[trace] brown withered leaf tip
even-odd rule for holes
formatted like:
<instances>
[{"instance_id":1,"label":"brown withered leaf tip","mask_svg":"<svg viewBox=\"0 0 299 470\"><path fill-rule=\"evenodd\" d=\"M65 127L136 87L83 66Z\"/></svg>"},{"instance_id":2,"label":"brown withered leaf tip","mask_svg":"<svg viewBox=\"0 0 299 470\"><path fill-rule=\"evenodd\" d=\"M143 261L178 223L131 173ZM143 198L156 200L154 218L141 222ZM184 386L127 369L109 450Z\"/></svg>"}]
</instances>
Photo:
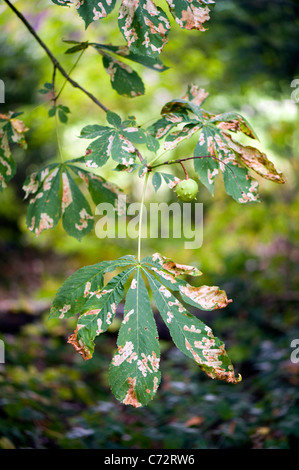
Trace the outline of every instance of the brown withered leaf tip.
<instances>
[{"instance_id":1,"label":"brown withered leaf tip","mask_svg":"<svg viewBox=\"0 0 299 470\"><path fill-rule=\"evenodd\" d=\"M134 378L128 377L129 388L126 396L124 400L123 399L123 403L127 405L131 405L136 408L141 406L143 405L139 402L138 402L135 390L136 380L136 378Z\"/></svg>"},{"instance_id":2,"label":"brown withered leaf tip","mask_svg":"<svg viewBox=\"0 0 299 470\"><path fill-rule=\"evenodd\" d=\"M76 328L73 334L71 334L68 338L68 339L67 343L71 344L80 355L81 355L84 360L88 360L92 358L92 356L90 352L86 347L87 346L82 345L78 342L77 335L77 328Z\"/></svg>"}]
</instances>

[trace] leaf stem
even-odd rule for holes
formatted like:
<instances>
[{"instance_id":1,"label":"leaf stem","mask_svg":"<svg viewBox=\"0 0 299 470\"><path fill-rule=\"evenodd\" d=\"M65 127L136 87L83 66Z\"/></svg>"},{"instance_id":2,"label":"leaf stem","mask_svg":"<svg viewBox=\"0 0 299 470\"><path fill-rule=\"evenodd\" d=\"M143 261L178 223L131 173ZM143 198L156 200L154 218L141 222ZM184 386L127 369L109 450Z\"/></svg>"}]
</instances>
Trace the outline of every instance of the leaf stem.
<instances>
[{"instance_id":1,"label":"leaf stem","mask_svg":"<svg viewBox=\"0 0 299 470\"><path fill-rule=\"evenodd\" d=\"M73 65L68 73L69 77L71 74L74 70L81 58L86 49L83 49L79 55L77 59ZM66 78L60 90L56 96L55 99L56 102L63 91L65 87L68 82L68 81Z\"/></svg>"},{"instance_id":2,"label":"leaf stem","mask_svg":"<svg viewBox=\"0 0 299 470\"><path fill-rule=\"evenodd\" d=\"M183 162L196 159L205 158L211 158L226 166L230 170L233 175L240 190L242 191L242 190L237 180L235 173L229 164L218 158L213 155L207 155L205 156L195 156L179 159L174 160L170 160L157 164L153 166L150 164L147 165L148 169L149 172L153 170L155 168L165 165L178 164L178 163L182 165L182 161ZM187 176L186 179L188 179Z\"/></svg>"},{"instance_id":3,"label":"leaf stem","mask_svg":"<svg viewBox=\"0 0 299 470\"><path fill-rule=\"evenodd\" d=\"M9 0L3 0L7 5L15 14L22 22L31 34L36 40L46 53L56 69L60 71L60 72L71 85L75 88L77 88L90 98L92 101L104 111L107 112L108 108L101 103L97 98L75 81L68 74L46 45L38 35L30 24L22 14Z\"/></svg>"},{"instance_id":4,"label":"leaf stem","mask_svg":"<svg viewBox=\"0 0 299 470\"><path fill-rule=\"evenodd\" d=\"M137 258L139 263L141 260L141 242L142 230L142 226L143 210L145 197L146 191L149 175L148 171L145 176L144 184L143 189L142 195L141 206L139 216L139 224L138 243L138 253Z\"/></svg>"},{"instance_id":5,"label":"leaf stem","mask_svg":"<svg viewBox=\"0 0 299 470\"><path fill-rule=\"evenodd\" d=\"M55 113L55 124L56 132L57 144L60 157L62 164L63 162L62 151L60 139L58 127L58 120L57 113Z\"/></svg>"},{"instance_id":6,"label":"leaf stem","mask_svg":"<svg viewBox=\"0 0 299 470\"><path fill-rule=\"evenodd\" d=\"M180 161L180 163L183 169L185 174L185 178L186 180L189 179L188 171L187 171L186 167L182 161Z\"/></svg>"}]
</instances>

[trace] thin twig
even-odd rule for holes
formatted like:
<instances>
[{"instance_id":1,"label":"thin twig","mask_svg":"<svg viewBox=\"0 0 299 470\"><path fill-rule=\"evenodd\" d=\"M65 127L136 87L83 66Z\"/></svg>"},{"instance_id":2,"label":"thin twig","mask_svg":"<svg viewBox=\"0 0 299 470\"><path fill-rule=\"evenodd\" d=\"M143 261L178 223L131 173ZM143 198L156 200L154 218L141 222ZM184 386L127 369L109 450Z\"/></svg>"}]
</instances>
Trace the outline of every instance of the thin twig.
<instances>
[{"instance_id":1,"label":"thin twig","mask_svg":"<svg viewBox=\"0 0 299 470\"><path fill-rule=\"evenodd\" d=\"M139 150L135 147L135 152L140 160L141 164L144 160L144 159L141 154Z\"/></svg>"},{"instance_id":2,"label":"thin twig","mask_svg":"<svg viewBox=\"0 0 299 470\"><path fill-rule=\"evenodd\" d=\"M186 168L183 162L181 160L180 163L184 171L185 175L185 179L189 179L189 176Z\"/></svg>"},{"instance_id":3,"label":"thin twig","mask_svg":"<svg viewBox=\"0 0 299 470\"><path fill-rule=\"evenodd\" d=\"M147 165L148 169L149 172L155 168L165 165L176 164L178 163L182 165L182 161L183 162L196 159L205 158L211 158L227 166L230 171L231 171L241 192L243 192L237 180L237 178L233 170L229 164L216 157L211 155L206 155L208 156L196 156L184 158L182 159L170 160L157 164L153 166L149 165Z\"/></svg>"},{"instance_id":4,"label":"thin twig","mask_svg":"<svg viewBox=\"0 0 299 470\"><path fill-rule=\"evenodd\" d=\"M107 112L108 108L105 106L93 95L70 77L46 45L38 35L35 31L30 24L22 14L9 0L3 0L8 6L16 15L22 22L33 36L39 44L44 50L52 62L55 68L59 70L60 72L73 87L79 89L86 95L98 106L104 111Z\"/></svg>"},{"instance_id":5,"label":"thin twig","mask_svg":"<svg viewBox=\"0 0 299 470\"><path fill-rule=\"evenodd\" d=\"M82 56L85 51L85 49L83 49L77 59L68 73L69 77L77 65L80 60ZM68 81L66 78L60 90L56 96L55 99L57 101L64 89Z\"/></svg>"}]
</instances>

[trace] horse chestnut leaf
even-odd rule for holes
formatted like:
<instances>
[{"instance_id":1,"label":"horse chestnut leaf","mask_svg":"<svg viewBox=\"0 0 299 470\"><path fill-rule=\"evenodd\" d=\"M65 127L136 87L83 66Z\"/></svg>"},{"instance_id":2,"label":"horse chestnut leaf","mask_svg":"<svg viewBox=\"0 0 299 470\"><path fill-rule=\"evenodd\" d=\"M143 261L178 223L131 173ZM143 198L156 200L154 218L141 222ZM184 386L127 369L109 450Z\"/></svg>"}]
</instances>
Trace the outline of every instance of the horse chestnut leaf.
<instances>
[{"instance_id":1,"label":"horse chestnut leaf","mask_svg":"<svg viewBox=\"0 0 299 470\"><path fill-rule=\"evenodd\" d=\"M198 192L198 186L196 182L192 179L188 178L179 182L176 186L175 191L179 199L185 202L189 202L196 198L196 196Z\"/></svg>"}]
</instances>

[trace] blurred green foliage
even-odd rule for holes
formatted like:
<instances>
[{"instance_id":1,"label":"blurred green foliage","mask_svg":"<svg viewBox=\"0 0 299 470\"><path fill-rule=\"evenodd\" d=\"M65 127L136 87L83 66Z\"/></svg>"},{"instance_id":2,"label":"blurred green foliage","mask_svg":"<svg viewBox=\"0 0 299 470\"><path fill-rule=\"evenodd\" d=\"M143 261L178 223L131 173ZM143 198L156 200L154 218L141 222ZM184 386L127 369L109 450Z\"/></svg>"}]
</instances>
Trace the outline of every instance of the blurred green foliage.
<instances>
[{"instance_id":1,"label":"blurred green foliage","mask_svg":"<svg viewBox=\"0 0 299 470\"><path fill-rule=\"evenodd\" d=\"M29 128L27 152L14 148L18 170L8 189L1 194L0 260L1 284L0 334L6 345L6 364L0 366L0 448L178 448L299 448L299 365L290 362L291 340L299 337L298 305L299 301L299 229L298 222L299 200L297 185L299 174L298 153L299 143L298 104L291 102L291 81L299 77L298 52L299 19L297 2L280 0L274 2L217 0L207 32L183 31L174 25L161 59L171 68L161 74L136 66L146 86L146 96L131 99L120 97L112 88L96 51L85 52L72 76L123 118L133 113L140 124L156 119L165 102L184 93L189 82L196 82L210 92L209 109L216 112L238 110L249 120L260 137L259 147L289 179L283 187L260 180L262 203L243 207L228 198L220 184L213 199L201 186L198 200L204 203L204 244L199 250L184 250L182 239L143 240L144 255L158 251L176 261L198 266L204 273L205 284L220 285L234 301L227 309L199 315L226 344L237 371L243 374L243 383L233 386L209 380L188 360L176 350L159 322L159 330L163 353L161 362L163 381L155 399L147 408L134 410L117 403L108 390L108 366L115 347L119 316L107 333L98 338L94 359L85 363L65 341L73 326L72 320L64 322L47 321L48 310L36 313L30 302L50 302L64 279L78 267L136 252L136 240L99 240L93 232L80 243L66 235L60 226L36 239L26 228L22 186L27 175L49 162L60 160L54 119L48 119L49 106L39 91L45 82L51 81L52 67L43 52L16 18L0 4L0 77L6 84L6 103L0 106L0 112L24 111L23 119ZM104 43L122 44L123 40L112 18L93 24L85 32L82 20L69 9L63 12L49 1L40 0L33 5L21 0L16 3L68 71L77 58L63 53L68 47L61 39L89 40ZM82 126L104 122L104 113L68 84L59 103L70 108L68 125L60 124L58 130L62 145L62 159L75 158L83 154L86 145L78 137ZM123 188L132 200L140 200L141 188L136 179L130 175L115 172L108 166L99 173ZM147 201L176 201L174 193L163 186L157 195L149 188ZM176 158L191 154L191 141L174 151ZM13 309L2 307L12 299L18 303ZM182 176L181 168L175 168L176 175ZM60 76L58 89L65 81Z\"/></svg>"}]
</instances>

